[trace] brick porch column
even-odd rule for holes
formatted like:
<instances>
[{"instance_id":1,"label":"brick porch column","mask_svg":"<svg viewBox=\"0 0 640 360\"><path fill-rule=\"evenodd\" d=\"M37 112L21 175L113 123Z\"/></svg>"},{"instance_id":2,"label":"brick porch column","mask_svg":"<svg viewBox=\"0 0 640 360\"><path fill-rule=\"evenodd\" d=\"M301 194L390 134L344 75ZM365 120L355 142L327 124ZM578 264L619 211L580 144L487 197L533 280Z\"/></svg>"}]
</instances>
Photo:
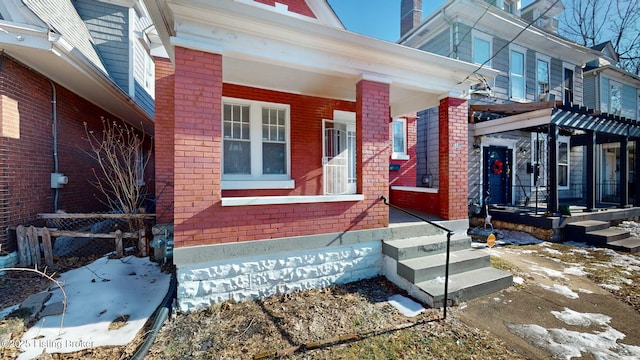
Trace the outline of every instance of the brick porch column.
<instances>
[{"instance_id":1,"label":"brick porch column","mask_svg":"<svg viewBox=\"0 0 640 360\"><path fill-rule=\"evenodd\" d=\"M468 218L467 204L468 190L468 106L467 100L449 97L440 100L439 109L439 177L440 217L449 220L459 220Z\"/></svg>"},{"instance_id":2,"label":"brick porch column","mask_svg":"<svg viewBox=\"0 0 640 360\"><path fill-rule=\"evenodd\" d=\"M222 106L221 102L222 92L222 55L175 47L175 112L174 139L175 143L174 164L175 177L174 204L174 236L175 246L197 245L203 242L203 228L208 226L206 221L198 220L198 215L205 212L209 207L219 205L221 194L220 184L221 180L221 164Z\"/></svg>"},{"instance_id":3,"label":"brick porch column","mask_svg":"<svg viewBox=\"0 0 640 360\"><path fill-rule=\"evenodd\" d=\"M356 86L356 137L357 147L356 152L357 192L365 196L365 203L369 203L366 213L377 218L376 226L388 226L389 217L387 208L383 205L375 205L379 200L380 196L388 193L390 147L389 126L390 115L389 104L389 84L366 80L360 80Z\"/></svg>"},{"instance_id":4,"label":"brick porch column","mask_svg":"<svg viewBox=\"0 0 640 360\"><path fill-rule=\"evenodd\" d=\"M155 171L156 193L156 219L158 223L169 223L173 222L174 168L174 87L174 68L169 59L163 58L154 58L155 66L155 102L154 147Z\"/></svg>"}]
</instances>

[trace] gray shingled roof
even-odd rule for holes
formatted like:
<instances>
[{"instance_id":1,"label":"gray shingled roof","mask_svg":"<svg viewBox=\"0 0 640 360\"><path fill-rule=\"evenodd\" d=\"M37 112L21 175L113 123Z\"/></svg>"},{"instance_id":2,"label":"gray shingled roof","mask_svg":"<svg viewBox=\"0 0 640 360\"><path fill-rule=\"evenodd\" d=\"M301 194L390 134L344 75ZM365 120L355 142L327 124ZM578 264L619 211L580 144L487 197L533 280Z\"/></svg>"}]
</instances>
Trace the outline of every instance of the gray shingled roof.
<instances>
[{"instance_id":1,"label":"gray shingled roof","mask_svg":"<svg viewBox=\"0 0 640 360\"><path fill-rule=\"evenodd\" d=\"M49 26L54 31L59 34L74 47L95 66L107 75L107 71L99 55L94 46L94 43L89 31L72 4L70 0L23 0L24 4Z\"/></svg>"}]
</instances>

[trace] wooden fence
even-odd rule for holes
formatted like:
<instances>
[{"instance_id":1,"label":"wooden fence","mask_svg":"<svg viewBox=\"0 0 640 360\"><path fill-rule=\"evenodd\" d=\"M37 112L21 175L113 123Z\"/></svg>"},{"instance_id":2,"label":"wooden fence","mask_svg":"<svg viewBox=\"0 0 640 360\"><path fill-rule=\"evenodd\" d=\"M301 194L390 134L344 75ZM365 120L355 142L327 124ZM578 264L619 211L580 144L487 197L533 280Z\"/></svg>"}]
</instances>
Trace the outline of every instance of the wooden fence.
<instances>
[{"instance_id":1,"label":"wooden fence","mask_svg":"<svg viewBox=\"0 0 640 360\"><path fill-rule=\"evenodd\" d=\"M133 232L124 232L120 230L107 233L95 233L88 231L80 231L62 230L47 227L39 228L32 226L26 227L20 224L16 229L18 252L20 266L29 267L41 264L42 260L40 245L42 242L42 252L46 266L53 266L53 253L52 238L65 236L66 237L75 237L105 239L113 239L115 247L115 253L117 258L124 257L123 239L138 239L137 246L140 256L147 256L147 249L146 230L143 228ZM66 213L57 213L53 214L39 214L39 218L48 219L76 220L81 219L106 219L123 220L125 221L134 219L139 220L151 219L155 217L155 214L90 214Z\"/></svg>"}]
</instances>

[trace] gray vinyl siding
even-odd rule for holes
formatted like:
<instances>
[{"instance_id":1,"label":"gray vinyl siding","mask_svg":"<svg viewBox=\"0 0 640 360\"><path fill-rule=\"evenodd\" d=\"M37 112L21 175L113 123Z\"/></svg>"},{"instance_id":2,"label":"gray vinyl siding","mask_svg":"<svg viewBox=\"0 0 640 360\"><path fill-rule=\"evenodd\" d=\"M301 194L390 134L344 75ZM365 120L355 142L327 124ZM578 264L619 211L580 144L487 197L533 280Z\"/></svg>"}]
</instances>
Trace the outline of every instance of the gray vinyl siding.
<instances>
[{"instance_id":1,"label":"gray vinyl siding","mask_svg":"<svg viewBox=\"0 0 640 360\"><path fill-rule=\"evenodd\" d=\"M579 105L584 105L584 84L582 68L578 66L574 70L574 104Z\"/></svg>"},{"instance_id":2,"label":"gray vinyl siding","mask_svg":"<svg viewBox=\"0 0 640 360\"><path fill-rule=\"evenodd\" d=\"M491 64L493 69L500 71L500 74L495 77L493 90L496 97L503 100L508 100L509 96L509 52L506 40L494 37L493 39L492 50L495 55ZM501 49L503 50L496 54L496 52Z\"/></svg>"},{"instance_id":3,"label":"gray vinyl siding","mask_svg":"<svg viewBox=\"0 0 640 360\"><path fill-rule=\"evenodd\" d=\"M111 79L121 88L126 92L130 94L129 83L129 21L128 8L114 5L102 2L85 0L76 0L73 2L77 11L89 30L95 42L96 48L105 65Z\"/></svg>"},{"instance_id":4,"label":"gray vinyl siding","mask_svg":"<svg viewBox=\"0 0 640 360\"><path fill-rule=\"evenodd\" d=\"M637 89L631 86L624 84L622 90L622 116L631 119L636 119L637 115Z\"/></svg>"},{"instance_id":5,"label":"gray vinyl siding","mask_svg":"<svg viewBox=\"0 0 640 360\"><path fill-rule=\"evenodd\" d=\"M472 52L472 42L471 27L465 24L459 23L455 23L453 39L454 47L457 43L456 49L457 55L457 59L464 61L473 63Z\"/></svg>"},{"instance_id":6,"label":"gray vinyl siding","mask_svg":"<svg viewBox=\"0 0 640 360\"><path fill-rule=\"evenodd\" d=\"M585 106L591 109L599 109L597 102L596 91L597 87L596 82L596 76L592 74L589 74L584 77L583 84L583 88L584 106Z\"/></svg>"},{"instance_id":7,"label":"gray vinyl siding","mask_svg":"<svg viewBox=\"0 0 640 360\"><path fill-rule=\"evenodd\" d=\"M563 83L564 69L561 60L555 58L551 58L550 65L550 94L555 97L555 100L562 100L563 92ZM574 79L575 77L575 69L574 71Z\"/></svg>"},{"instance_id":8,"label":"gray vinyl siding","mask_svg":"<svg viewBox=\"0 0 640 360\"><path fill-rule=\"evenodd\" d=\"M154 113L154 100L148 92L141 85L138 81L135 81L135 100L144 110L148 112L153 119Z\"/></svg>"},{"instance_id":9,"label":"gray vinyl siding","mask_svg":"<svg viewBox=\"0 0 640 360\"><path fill-rule=\"evenodd\" d=\"M420 47L420 49L425 51L444 56L449 56L451 51L451 34L449 28L447 28Z\"/></svg>"}]
</instances>

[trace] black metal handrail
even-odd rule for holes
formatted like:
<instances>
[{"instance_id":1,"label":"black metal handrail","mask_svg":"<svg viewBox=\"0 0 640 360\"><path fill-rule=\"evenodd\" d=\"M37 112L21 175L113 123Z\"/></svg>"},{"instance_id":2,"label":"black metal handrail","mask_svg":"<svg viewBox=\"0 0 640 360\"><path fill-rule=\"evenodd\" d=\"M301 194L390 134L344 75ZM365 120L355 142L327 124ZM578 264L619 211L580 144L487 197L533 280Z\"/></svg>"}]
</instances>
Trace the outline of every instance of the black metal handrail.
<instances>
[{"instance_id":1,"label":"black metal handrail","mask_svg":"<svg viewBox=\"0 0 640 360\"><path fill-rule=\"evenodd\" d=\"M451 238L453 231L441 225L424 218L402 208L395 205L391 204L387 201L387 199L383 194L380 198L383 202L386 205L400 211L416 218L420 220L447 232L446 250L445 271L444 297L443 308L443 316L442 320L446 319L447 312L448 294L449 265L450 259L450 246Z\"/></svg>"}]
</instances>

